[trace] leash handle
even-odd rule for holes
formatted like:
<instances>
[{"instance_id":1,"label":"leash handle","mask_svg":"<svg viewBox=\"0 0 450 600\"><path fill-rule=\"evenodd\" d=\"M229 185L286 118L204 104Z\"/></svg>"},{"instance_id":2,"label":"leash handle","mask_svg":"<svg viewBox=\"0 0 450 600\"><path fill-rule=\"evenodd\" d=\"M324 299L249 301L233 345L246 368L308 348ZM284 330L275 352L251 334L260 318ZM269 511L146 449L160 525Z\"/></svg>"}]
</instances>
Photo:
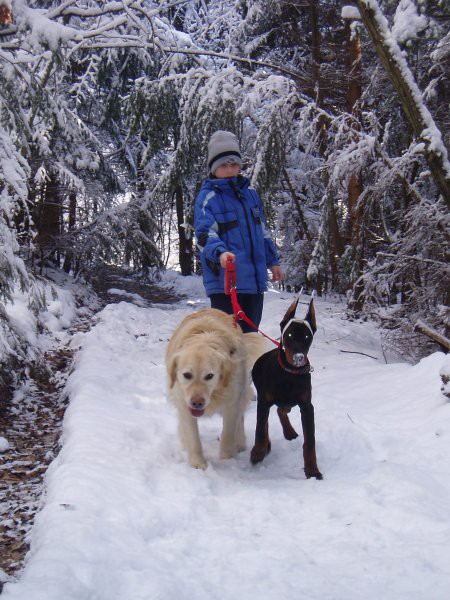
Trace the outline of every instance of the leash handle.
<instances>
[{"instance_id":1,"label":"leash handle","mask_svg":"<svg viewBox=\"0 0 450 600\"><path fill-rule=\"evenodd\" d=\"M225 270L224 277L224 291L226 295L231 295L231 290L236 288L236 267L235 262L233 257L228 256L226 260Z\"/></svg>"}]
</instances>

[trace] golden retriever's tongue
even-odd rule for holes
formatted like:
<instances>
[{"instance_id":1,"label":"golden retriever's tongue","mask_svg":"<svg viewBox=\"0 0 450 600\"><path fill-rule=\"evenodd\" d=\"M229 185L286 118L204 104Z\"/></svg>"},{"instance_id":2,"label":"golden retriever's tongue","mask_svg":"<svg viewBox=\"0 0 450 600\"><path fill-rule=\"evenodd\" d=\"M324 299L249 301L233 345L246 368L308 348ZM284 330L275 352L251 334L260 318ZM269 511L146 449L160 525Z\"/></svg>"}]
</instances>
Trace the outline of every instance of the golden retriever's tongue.
<instances>
[{"instance_id":1,"label":"golden retriever's tongue","mask_svg":"<svg viewBox=\"0 0 450 600\"><path fill-rule=\"evenodd\" d=\"M204 409L198 409L190 408L190 413L191 411L192 416L197 417L201 417L204 413Z\"/></svg>"}]
</instances>

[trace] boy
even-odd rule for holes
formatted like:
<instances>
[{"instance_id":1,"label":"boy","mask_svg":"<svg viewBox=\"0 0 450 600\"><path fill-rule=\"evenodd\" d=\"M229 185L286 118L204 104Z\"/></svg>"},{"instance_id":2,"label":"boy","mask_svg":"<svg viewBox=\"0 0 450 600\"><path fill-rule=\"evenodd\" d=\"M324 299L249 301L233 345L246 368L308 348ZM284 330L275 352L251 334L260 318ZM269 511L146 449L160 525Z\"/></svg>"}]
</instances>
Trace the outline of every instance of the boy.
<instances>
[{"instance_id":1,"label":"boy","mask_svg":"<svg viewBox=\"0 0 450 600\"><path fill-rule=\"evenodd\" d=\"M240 175L242 161L238 142L234 133L218 130L211 136L208 146L208 168L211 176L204 182L195 203L194 225L203 271L203 282L212 307L233 315L230 296L224 294L224 271L227 259L230 255L236 263L236 285L239 303L246 315L259 327L262 315L264 293L267 289L267 268L272 271L272 281L281 281L283 276L275 246L267 229L261 200L255 190L251 188L249 180ZM239 321L244 334L254 330L244 322Z\"/></svg>"}]
</instances>

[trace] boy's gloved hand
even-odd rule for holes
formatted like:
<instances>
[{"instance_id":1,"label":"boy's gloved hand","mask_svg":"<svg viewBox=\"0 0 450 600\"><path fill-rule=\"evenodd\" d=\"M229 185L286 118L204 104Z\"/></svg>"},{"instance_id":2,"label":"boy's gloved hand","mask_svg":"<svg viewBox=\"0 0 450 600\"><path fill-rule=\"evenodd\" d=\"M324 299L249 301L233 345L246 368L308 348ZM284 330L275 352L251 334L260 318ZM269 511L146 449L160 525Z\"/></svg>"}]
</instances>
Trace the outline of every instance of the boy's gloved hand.
<instances>
[{"instance_id":1,"label":"boy's gloved hand","mask_svg":"<svg viewBox=\"0 0 450 600\"><path fill-rule=\"evenodd\" d=\"M280 266L276 265L275 265L271 267L268 267L272 274L272 281L274 282L278 282L283 280L284 278L284 274Z\"/></svg>"},{"instance_id":2,"label":"boy's gloved hand","mask_svg":"<svg viewBox=\"0 0 450 600\"><path fill-rule=\"evenodd\" d=\"M226 267L226 262L228 257L232 257L234 261L235 260L235 256L233 253L229 252L223 252L220 256L219 258L221 267L224 268Z\"/></svg>"}]
</instances>

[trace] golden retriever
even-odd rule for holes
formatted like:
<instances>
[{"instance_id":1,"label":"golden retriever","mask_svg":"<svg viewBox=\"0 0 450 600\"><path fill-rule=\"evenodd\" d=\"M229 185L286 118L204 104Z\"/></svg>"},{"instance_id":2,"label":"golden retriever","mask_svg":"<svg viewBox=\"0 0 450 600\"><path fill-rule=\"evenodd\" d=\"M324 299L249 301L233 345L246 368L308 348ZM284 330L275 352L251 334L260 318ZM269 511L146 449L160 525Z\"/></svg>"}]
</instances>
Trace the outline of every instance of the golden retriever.
<instances>
[{"instance_id":1,"label":"golden retriever","mask_svg":"<svg viewBox=\"0 0 450 600\"><path fill-rule=\"evenodd\" d=\"M234 458L237 453L245 449L244 412L252 396L251 381L249 373L256 359L266 351L266 341L256 333L243 334L240 327L235 327L232 316L216 309L207 308L187 316L176 329L169 342L166 353L166 364L168 379L168 397L177 407L181 443L188 454L189 464L195 468L206 469L207 465L200 440L197 420L200 416L223 412L223 427L220 442L220 458Z\"/></svg>"}]
</instances>

